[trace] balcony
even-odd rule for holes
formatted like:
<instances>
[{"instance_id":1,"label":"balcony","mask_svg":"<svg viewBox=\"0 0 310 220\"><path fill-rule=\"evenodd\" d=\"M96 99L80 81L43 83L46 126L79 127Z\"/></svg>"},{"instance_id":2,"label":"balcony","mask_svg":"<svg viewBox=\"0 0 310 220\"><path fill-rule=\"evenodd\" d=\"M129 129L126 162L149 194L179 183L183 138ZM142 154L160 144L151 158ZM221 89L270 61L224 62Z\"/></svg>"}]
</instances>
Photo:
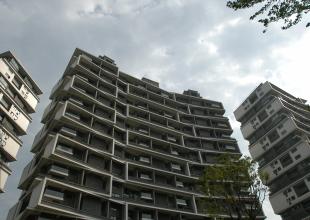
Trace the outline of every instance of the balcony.
<instances>
[{"instance_id":1,"label":"balcony","mask_svg":"<svg viewBox=\"0 0 310 220\"><path fill-rule=\"evenodd\" d=\"M268 174L269 178L267 184L271 182L276 178L284 173L288 170L293 167L298 163L307 158L310 156L310 146L308 141L301 141L296 144L290 148L290 150L283 153L279 155L276 159L272 161L268 164L260 169L262 172L266 172Z\"/></svg>"},{"instance_id":2,"label":"balcony","mask_svg":"<svg viewBox=\"0 0 310 220\"><path fill-rule=\"evenodd\" d=\"M239 121L248 113L251 108L261 100L261 98L271 91L272 89L271 84L270 86L269 82L265 82L264 84L260 84L251 94L242 104L242 105L237 108L234 112L234 114L236 118L237 121Z\"/></svg>"},{"instance_id":3,"label":"balcony","mask_svg":"<svg viewBox=\"0 0 310 220\"><path fill-rule=\"evenodd\" d=\"M308 174L308 179L304 178L300 181L298 181L285 188L279 192L270 196L270 201L274 211L277 215L281 213L285 210L306 199L309 198L310 194L310 178Z\"/></svg>"},{"instance_id":4,"label":"balcony","mask_svg":"<svg viewBox=\"0 0 310 220\"><path fill-rule=\"evenodd\" d=\"M39 99L37 95L38 94L41 94L41 92L37 92L37 94L36 94L22 78L8 68L9 65L7 61L3 59L0 59L0 73L2 73L4 78L6 78L10 84L18 94L19 96L27 106L31 114L32 113L34 112ZM19 84L18 85L13 82L19 82Z\"/></svg>"},{"instance_id":5,"label":"balcony","mask_svg":"<svg viewBox=\"0 0 310 220\"><path fill-rule=\"evenodd\" d=\"M5 114L7 118L9 118L11 123L15 125L16 131L22 135L26 134L26 132L27 128L31 121L31 119L24 111L20 109L20 107L14 104L11 99L4 94L2 94L2 96L0 100L0 107L1 111Z\"/></svg>"},{"instance_id":6,"label":"balcony","mask_svg":"<svg viewBox=\"0 0 310 220\"><path fill-rule=\"evenodd\" d=\"M271 116L275 114L281 109L283 109L283 106L279 98L274 98L267 106L267 107L261 110L246 123L241 127L241 131L245 139L249 138L253 133L263 125Z\"/></svg>"},{"instance_id":7,"label":"balcony","mask_svg":"<svg viewBox=\"0 0 310 220\"><path fill-rule=\"evenodd\" d=\"M3 148L4 152L2 151L5 154L8 161L12 161L16 160L16 158L18 151L22 144L20 140L18 139L13 135L4 127L1 126L0 129L0 148Z\"/></svg>"},{"instance_id":8,"label":"balcony","mask_svg":"<svg viewBox=\"0 0 310 220\"><path fill-rule=\"evenodd\" d=\"M261 156L279 142L286 136L292 132L297 129L297 127L293 119L292 118L288 118L280 123L276 128L272 130L267 133L261 138L258 140L252 145L249 148L250 153L254 160L258 159Z\"/></svg>"}]
</instances>

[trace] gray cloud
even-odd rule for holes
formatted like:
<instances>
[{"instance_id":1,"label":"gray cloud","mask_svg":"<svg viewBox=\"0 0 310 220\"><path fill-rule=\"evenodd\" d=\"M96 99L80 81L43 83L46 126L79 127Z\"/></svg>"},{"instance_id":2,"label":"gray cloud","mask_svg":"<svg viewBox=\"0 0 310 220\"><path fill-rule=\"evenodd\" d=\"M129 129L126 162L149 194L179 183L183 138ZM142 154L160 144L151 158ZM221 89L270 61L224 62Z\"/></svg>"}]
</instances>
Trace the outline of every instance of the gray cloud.
<instances>
[{"instance_id":1,"label":"gray cloud","mask_svg":"<svg viewBox=\"0 0 310 220\"><path fill-rule=\"evenodd\" d=\"M8 181L5 194L1 195L0 213L3 217L16 201L20 193L16 189L23 167L29 162L32 156L29 152L34 135L41 127L39 122L44 108L48 102L48 97L52 87L61 76L70 57L76 46L98 55L105 54L116 60L121 70L139 77L145 76L158 81L163 88L171 91L180 92L189 88L198 90L204 97L222 101L235 128L234 135L238 140L243 153L247 153L247 143L243 140L237 124L231 114L244 97L261 82L270 79L299 93L309 99L309 95L296 85L289 82L288 77L281 74L285 65L278 60L287 58L286 52L293 49L279 50L288 46L294 44L307 33L302 26L284 32L278 27L274 27L265 34L261 34L263 29L260 25L248 21L249 11L234 12L225 7L225 1L212 0L206 1L165 0L132 1L128 0L108 1L93 0L41 1L30 0L26 1L19 1L15 0L7 1L1 0L0 5L0 25L1 29L0 42L0 51L12 49L44 91L37 113L33 116L34 120L29 129L29 134L24 139L24 145L18 156L18 161L11 164L13 174ZM268 205L266 211L269 219L277 219ZM294 77L308 77L305 72L299 71ZM281 51L275 55L277 50Z\"/></svg>"}]
</instances>

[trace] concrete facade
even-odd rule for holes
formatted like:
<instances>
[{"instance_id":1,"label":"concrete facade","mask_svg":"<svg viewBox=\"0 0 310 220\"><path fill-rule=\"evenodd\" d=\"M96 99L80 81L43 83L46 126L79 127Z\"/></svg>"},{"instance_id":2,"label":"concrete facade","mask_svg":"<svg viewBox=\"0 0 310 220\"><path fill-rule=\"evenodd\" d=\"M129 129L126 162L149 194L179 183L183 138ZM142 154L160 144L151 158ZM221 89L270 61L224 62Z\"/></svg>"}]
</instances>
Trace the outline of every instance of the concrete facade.
<instances>
[{"instance_id":1,"label":"concrete facade","mask_svg":"<svg viewBox=\"0 0 310 220\"><path fill-rule=\"evenodd\" d=\"M120 71L112 59L105 56L97 57L76 48L63 76L55 86L50 96L51 102L47 107L42 118L43 127L33 142L32 151L35 155L32 161L25 167L19 185L23 192L17 204L10 210L7 219L43 220L54 219L70 220L77 219L142 220L194 220L211 219L202 209L199 199L205 196L198 187L198 180L206 166L215 164L217 155L225 153L241 155L235 139L231 138L232 129L227 118L223 116L225 110L220 102L202 99L197 91L188 90L181 94L168 92L160 88L158 83L145 78L141 80ZM219 213L219 216L228 217L226 213Z\"/></svg>"},{"instance_id":2,"label":"concrete facade","mask_svg":"<svg viewBox=\"0 0 310 220\"><path fill-rule=\"evenodd\" d=\"M267 184L270 190L270 201L275 213L280 215L285 220L291 220L302 219L310 216L310 146L309 142L310 132L310 107L306 104L306 100L295 97L267 81L257 87L234 113L236 118L241 124L241 130L244 137L250 142L249 149L250 153L254 160L258 161L260 171L267 173L269 177Z\"/></svg>"},{"instance_id":3,"label":"concrete facade","mask_svg":"<svg viewBox=\"0 0 310 220\"><path fill-rule=\"evenodd\" d=\"M8 163L15 161L18 151L22 144L22 142L19 137L26 134L27 127L31 121L30 114L35 112L36 105L39 101L39 96L42 92L31 78L23 66L11 52L9 51L0 54L0 192L4 192L5 184L8 177L11 173Z\"/></svg>"}]
</instances>

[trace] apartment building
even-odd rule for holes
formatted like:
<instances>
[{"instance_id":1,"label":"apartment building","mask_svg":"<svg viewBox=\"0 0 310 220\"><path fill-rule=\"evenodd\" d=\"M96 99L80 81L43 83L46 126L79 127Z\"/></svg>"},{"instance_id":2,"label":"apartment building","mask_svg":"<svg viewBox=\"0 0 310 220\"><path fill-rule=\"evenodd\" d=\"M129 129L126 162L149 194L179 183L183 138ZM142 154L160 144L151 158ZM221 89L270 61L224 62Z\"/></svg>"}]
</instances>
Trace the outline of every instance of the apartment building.
<instances>
[{"instance_id":1,"label":"apartment building","mask_svg":"<svg viewBox=\"0 0 310 220\"><path fill-rule=\"evenodd\" d=\"M26 134L26 130L31 120L30 114L35 112L36 105L39 101L39 95L43 93L31 78L23 66L11 52L9 51L0 54L0 193L4 193L4 188L8 177L11 173L8 163L15 161L18 151L22 144L22 142L19 137Z\"/></svg>"},{"instance_id":2,"label":"apartment building","mask_svg":"<svg viewBox=\"0 0 310 220\"><path fill-rule=\"evenodd\" d=\"M254 160L258 161L260 171L267 173L269 178L266 184L270 190L270 201L275 213L281 215L283 220L303 219L310 215L310 147L309 143L310 131L310 108L303 99L297 98L281 89L269 82L266 82L259 85L234 112L236 118L241 124L241 129L243 137L249 141L249 150Z\"/></svg>"},{"instance_id":3,"label":"apartment building","mask_svg":"<svg viewBox=\"0 0 310 220\"><path fill-rule=\"evenodd\" d=\"M221 103L201 98L198 92L189 90L181 94L168 92L160 88L158 83L145 78L141 80L120 71L113 60L105 56L97 57L76 48L62 77L53 89L50 96L51 102L47 107L42 118L43 128L36 136L31 150L35 155L33 159L24 169L19 185L23 191L17 204L10 210L7 219L41 220L56 219L68 220L79 219L140 220L194 220L211 219L202 209L200 199L204 196L199 187L197 182L205 167L216 163L216 157L220 154L225 153L241 155L235 139L231 138L232 129L227 118L223 116L225 111ZM219 213L219 216L226 217L226 213Z\"/></svg>"}]
</instances>

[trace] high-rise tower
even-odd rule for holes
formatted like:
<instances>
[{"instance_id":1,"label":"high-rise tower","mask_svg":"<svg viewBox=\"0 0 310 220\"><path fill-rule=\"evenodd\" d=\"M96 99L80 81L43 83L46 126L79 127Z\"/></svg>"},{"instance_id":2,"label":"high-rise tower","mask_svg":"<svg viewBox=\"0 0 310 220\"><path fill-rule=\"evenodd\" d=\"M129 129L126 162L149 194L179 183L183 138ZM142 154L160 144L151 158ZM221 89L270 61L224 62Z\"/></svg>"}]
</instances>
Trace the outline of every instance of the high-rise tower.
<instances>
[{"instance_id":1,"label":"high-rise tower","mask_svg":"<svg viewBox=\"0 0 310 220\"><path fill-rule=\"evenodd\" d=\"M241 130L243 135L249 142L249 150L254 160L259 161L260 171L267 173L269 178L266 184L269 186L270 192L269 198L275 213L281 215L284 220L291 220L302 219L310 215L310 147L309 143L310 131L310 107L306 104L306 100L295 97L274 85L266 81L264 84L260 84L235 111L235 117L241 124Z\"/></svg>"},{"instance_id":2,"label":"high-rise tower","mask_svg":"<svg viewBox=\"0 0 310 220\"><path fill-rule=\"evenodd\" d=\"M31 120L30 114L34 112L39 99L38 95L42 93L38 87L21 64L11 52L9 51L0 54L0 192L4 192L5 183L8 177L11 173L8 163L16 160L17 153L22 144L22 142L19 137L26 134L26 130Z\"/></svg>"},{"instance_id":3,"label":"high-rise tower","mask_svg":"<svg viewBox=\"0 0 310 220\"><path fill-rule=\"evenodd\" d=\"M214 164L218 155L224 153L241 155L236 140L230 137L232 131L228 119L223 116L225 110L220 102L202 99L197 91L188 90L182 94L171 93L160 88L158 83L145 78L141 80L120 71L112 59L105 56L96 57L79 49L76 49L63 76L54 88L50 97L52 101L46 109L42 119L44 126L35 138L32 149L35 156L23 171L19 186L23 191L19 201L9 212L8 219L24 219L28 220L55 219L70 220L79 219L142 220L193 220L210 219L202 212L199 198L204 196L199 189L197 182L206 166ZM225 212L218 215L225 216Z\"/></svg>"}]
</instances>

